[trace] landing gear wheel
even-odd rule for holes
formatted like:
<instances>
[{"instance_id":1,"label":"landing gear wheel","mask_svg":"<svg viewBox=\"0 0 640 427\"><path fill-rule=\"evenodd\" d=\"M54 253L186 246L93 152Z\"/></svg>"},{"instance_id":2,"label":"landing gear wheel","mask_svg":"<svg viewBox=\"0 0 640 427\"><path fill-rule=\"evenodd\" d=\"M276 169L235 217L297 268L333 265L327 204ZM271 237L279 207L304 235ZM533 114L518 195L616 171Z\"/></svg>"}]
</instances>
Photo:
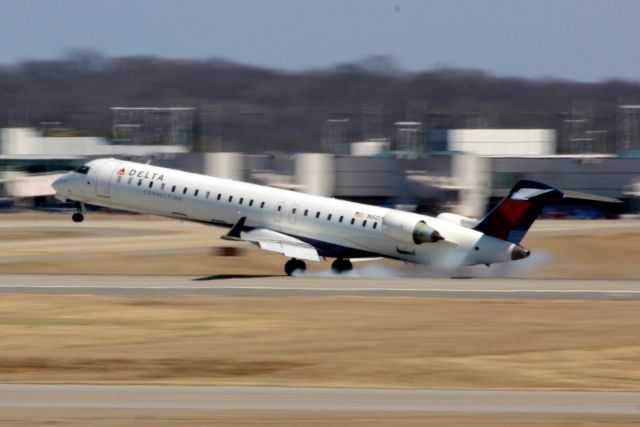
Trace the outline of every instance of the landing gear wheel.
<instances>
[{"instance_id":1,"label":"landing gear wheel","mask_svg":"<svg viewBox=\"0 0 640 427\"><path fill-rule=\"evenodd\" d=\"M336 259L332 264L331 268L334 273L339 274L340 274L347 271L352 271L353 267L352 263L348 260L342 259Z\"/></svg>"},{"instance_id":2,"label":"landing gear wheel","mask_svg":"<svg viewBox=\"0 0 640 427\"><path fill-rule=\"evenodd\" d=\"M72 217L73 222L78 223L82 222L84 220L84 216L83 213L79 212L77 212L73 214Z\"/></svg>"},{"instance_id":3,"label":"landing gear wheel","mask_svg":"<svg viewBox=\"0 0 640 427\"><path fill-rule=\"evenodd\" d=\"M290 259L290 260L286 262L284 267L285 269L285 273L289 276L290 276L296 271L303 273L306 269L306 265L302 260L294 259Z\"/></svg>"}]
</instances>

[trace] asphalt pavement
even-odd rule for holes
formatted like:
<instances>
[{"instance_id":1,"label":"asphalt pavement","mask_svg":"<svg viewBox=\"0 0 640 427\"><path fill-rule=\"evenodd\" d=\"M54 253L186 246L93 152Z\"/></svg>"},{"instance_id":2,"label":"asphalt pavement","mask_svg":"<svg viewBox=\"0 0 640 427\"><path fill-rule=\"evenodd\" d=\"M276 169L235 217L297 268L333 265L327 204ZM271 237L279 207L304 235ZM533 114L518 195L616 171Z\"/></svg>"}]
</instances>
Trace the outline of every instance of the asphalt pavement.
<instances>
[{"instance_id":1,"label":"asphalt pavement","mask_svg":"<svg viewBox=\"0 0 640 427\"><path fill-rule=\"evenodd\" d=\"M300 295L316 296L339 295L447 297L456 298L598 299L640 299L640 280L575 280L553 279L473 278L468 279L391 277L381 278L359 277L342 277L334 275L303 277L234 275L198 276L139 275L49 275L27 274L2 274L0 278L0 293L68 294L117 295L168 295L213 294L259 296Z\"/></svg>"},{"instance_id":2,"label":"asphalt pavement","mask_svg":"<svg viewBox=\"0 0 640 427\"><path fill-rule=\"evenodd\" d=\"M156 386L64 385L58 384L42 385L0 384L0 408L50 408L141 409L245 410L296 411L368 411L393 412L451 412L574 414L597 414L640 415L640 392L571 392L549 391L483 391L322 388L267 387L183 386Z\"/></svg>"}]
</instances>

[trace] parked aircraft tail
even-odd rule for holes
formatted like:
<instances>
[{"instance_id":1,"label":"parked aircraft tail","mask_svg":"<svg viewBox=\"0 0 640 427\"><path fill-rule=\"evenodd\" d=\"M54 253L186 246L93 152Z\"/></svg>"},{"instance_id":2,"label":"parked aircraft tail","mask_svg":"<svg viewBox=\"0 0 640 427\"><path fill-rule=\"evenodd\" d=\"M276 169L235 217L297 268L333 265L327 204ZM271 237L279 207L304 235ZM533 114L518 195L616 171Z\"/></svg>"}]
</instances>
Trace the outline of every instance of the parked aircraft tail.
<instances>
[{"instance_id":1,"label":"parked aircraft tail","mask_svg":"<svg viewBox=\"0 0 640 427\"><path fill-rule=\"evenodd\" d=\"M563 192L549 185L539 182L528 180L521 180L515 184L508 196L504 199L482 219L477 224L474 229L488 235L519 244L530 227L539 215L546 204L562 200L566 196Z\"/></svg>"}]
</instances>

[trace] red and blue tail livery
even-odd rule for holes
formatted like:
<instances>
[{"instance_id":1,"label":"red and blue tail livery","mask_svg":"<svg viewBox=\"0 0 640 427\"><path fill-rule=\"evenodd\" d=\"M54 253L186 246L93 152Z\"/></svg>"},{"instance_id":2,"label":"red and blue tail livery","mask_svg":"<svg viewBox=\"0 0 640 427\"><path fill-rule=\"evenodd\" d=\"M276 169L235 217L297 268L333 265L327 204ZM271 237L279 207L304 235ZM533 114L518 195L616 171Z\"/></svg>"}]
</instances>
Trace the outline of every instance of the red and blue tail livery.
<instances>
[{"instance_id":1,"label":"red and blue tail livery","mask_svg":"<svg viewBox=\"0 0 640 427\"><path fill-rule=\"evenodd\" d=\"M517 244L521 242L528 230L547 204L560 201L564 198L564 193L549 185L540 182L528 180L521 180L515 185L507 196L476 225L474 229L488 235Z\"/></svg>"}]
</instances>

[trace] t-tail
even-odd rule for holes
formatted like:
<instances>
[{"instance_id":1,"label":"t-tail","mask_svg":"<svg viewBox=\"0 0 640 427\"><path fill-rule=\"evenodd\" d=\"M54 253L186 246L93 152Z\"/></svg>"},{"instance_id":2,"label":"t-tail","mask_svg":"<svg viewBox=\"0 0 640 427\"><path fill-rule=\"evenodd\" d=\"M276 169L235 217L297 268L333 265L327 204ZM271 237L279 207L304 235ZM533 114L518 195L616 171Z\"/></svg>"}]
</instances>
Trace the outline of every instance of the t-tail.
<instances>
[{"instance_id":1,"label":"t-tail","mask_svg":"<svg viewBox=\"0 0 640 427\"><path fill-rule=\"evenodd\" d=\"M543 183L529 180L521 180L513 187L508 196L504 199L477 224L474 229L490 236L519 244L533 223L541 213L546 204L560 201L565 197L564 193L553 187Z\"/></svg>"}]
</instances>

